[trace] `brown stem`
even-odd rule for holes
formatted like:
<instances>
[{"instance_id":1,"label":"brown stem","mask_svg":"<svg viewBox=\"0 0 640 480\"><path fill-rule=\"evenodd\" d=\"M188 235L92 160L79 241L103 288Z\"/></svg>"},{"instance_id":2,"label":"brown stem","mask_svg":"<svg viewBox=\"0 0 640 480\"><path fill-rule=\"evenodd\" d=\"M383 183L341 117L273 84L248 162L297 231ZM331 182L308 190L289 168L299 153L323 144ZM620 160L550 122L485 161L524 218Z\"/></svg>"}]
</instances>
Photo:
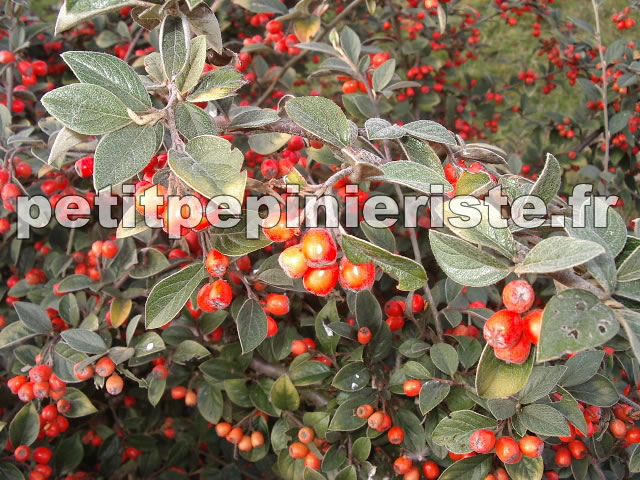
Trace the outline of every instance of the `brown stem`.
<instances>
[{"instance_id":1,"label":"brown stem","mask_svg":"<svg viewBox=\"0 0 640 480\"><path fill-rule=\"evenodd\" d=\"M605 150L603 162L603 171L605 174L608 170L610 154L610 141L611 133L609 129L608 108L608 97L607 66L604 54L604 48L602 43L602 39L600 23L599 6L599 2L596 0L592 0L592 4L594 12L596 28L595 31L597 44L600 60L600 64L602 72L602 90L604 125L604 132ZM605 191L607 187L606 182L604 185Z\"/></svg>"}]
</instances>

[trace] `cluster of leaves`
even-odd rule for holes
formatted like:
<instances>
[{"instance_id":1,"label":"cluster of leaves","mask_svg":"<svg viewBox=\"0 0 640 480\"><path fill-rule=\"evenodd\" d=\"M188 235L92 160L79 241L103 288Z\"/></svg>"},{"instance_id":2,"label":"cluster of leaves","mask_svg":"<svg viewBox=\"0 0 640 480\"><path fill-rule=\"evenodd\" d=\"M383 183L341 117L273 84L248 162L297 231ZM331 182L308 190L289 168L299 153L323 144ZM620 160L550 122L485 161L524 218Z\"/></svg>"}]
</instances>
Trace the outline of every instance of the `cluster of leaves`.
<instances>
[{"instance_id":1,"label":"cluster of leaves","mask_svg":"<svg viewBox=\"0 0 640 480\"><path fill-rule=\"evenodd\" d=\"M44 191L55 205L60 190L93 200L96 191L145 179L173 193L244 198L245 191L280 195L293 183L305 198L340 190L346 181L359 184L367 195L432 195L432 185L444 185L445 218L455 217L447 202L456 195L477 196L482 221L474 228L431 228L427 221L412 229L361 226L335 232L342 255L354 264L373 263L378 273L373 288L359 292L336 289L326 299L310 294L302 281L289 278L277 262L282 246L264 235L248 240L244 227L225 229L207 225L173 241L159 229L149 229L136 212L136 228L104 228L94 216L82 229L66 230L53 219L28 241L17 239L13 197L3 191L2 219L7 221L0 258L4 280L0 353L6 380L46 364L66 386L68 428L58 436L48 434L42 412L54 397L31 399L23 406L2 386L0 444L8 446L0 467L3 478L18 479L35 474L33 463L12 460L13 450L20 445L52 447L54 477L218 478L222 475L317 479L387 478L398 456L437 463L445 480L467 475L478 480L505 466L493 455L471 455L470 434L482 428L518 438L530 433L545 439L545 453L505 467L513 479L568 478L624 478L640 470L640 451L607 430L616 416L631 425L637 416L640 349L640 238L627 230L637 201L636 119L637 66L627 40L618 39L598 62L600 29L572 21L594 38L577 40L545 1L533 12L559 30L557 49L571 45L586 56L558 67L578 71L588 101L603 100L614 114L593 112L581 104L572 118L579 126L581 173L591 175L597 191L608 189L623 195L625 210L607 210L608 227L595 226L600 199L582 209L586 227L575 227L568 216L561 230L548 218L537 228L495 228L488 220L499 214L483 198L494 185L503 186L511 206L518 196L537 195L558 215L569 212L560 188L565 161L549 153L533 179L520 174L520 158L483 143L466 143L455 120L457 103L469 105L492 89L484 80L463 94L451 85L402 99L410 90L439 84L449 65L439 57L441 49L451 56L476 33L453 22L466 17L452 1L427 9L413 1L402 23L397 18L402 2L367 0L332 7L312 1L244 0L231 3L66 0L55 26L69 48L61 57L76 81L50 76L60 87L52 90L43 84L14 93L30 106L24 113L12 109L16 62L5 65L4 100L8 108L0 106L5 184L31 196ZM532 282L544 311L539 343L522 365L499 360L482 339L460 333L459 326L481 327L502 304L498 288L518 275ZM20 60L37 58L54 39L12 5L5 8L3 45ZM202 259L213 249L232 259L227 277L235 297L228 308L205 314L197 308L197 293L210 279ZM265 43L248 41L238 57L232 51L234 37L251 39L246 29L277 20L298 36L288 64L279 68L278 53ZM540 160L547 126L527 119L539 107L523 96L515 115L522 115L529 143L518 149L528 164ZM398 446L354 413L363 404L377 405L405 432ZM219 438L211 426L222 421L262 434L265 443L243 451ZM310 426L321 441L310 451L321 464L314 470L288 450L301 425ZM553 451L576 429L583 432L589 453L565 466L555 465ZM112 389L103 374L82 378L77 372L108 356L125 388ZM425 86L407 77L414 59L432 58L440 74ZM286 293L291 307L277 317L277 333L270 336L267 295ZM592 72L612 64L618 98L591 82ZM367 30L390 23L401 46L395 59L385 34L363 43ZM303 88L294 72L309 52L327 57L307 65L312 74ZM444 48L403 28L420 20L431 36L438 31ZM74 163L89 153L93 158L91 179L74 173ZM336 76L355 80L362 92L339 95ZM277 178L268 179L260 165L268 157L280 159ZM423 382L417 399L404 395L403 386L408 379ZM124 40L130 46L120 55L86 50L110 49ZM582 410L588 405L603 409L597 420L587 420ZM609 145L610 135L624 135L627 148ZM309 95L316 84L327 88L327 96ZM358 330L367 327L371 341L359 341ZM103 240L117 245L113 252L97 246ZM81 36L102 29L94 40ZM481 118L495 114L477 107ZM399 315L389 309L406 303ZM308 94L284 99L284 93ZM62 184L49 192L46 183ZM260 108L273 98L274 108Z\"/></svg>"}]
</instances>

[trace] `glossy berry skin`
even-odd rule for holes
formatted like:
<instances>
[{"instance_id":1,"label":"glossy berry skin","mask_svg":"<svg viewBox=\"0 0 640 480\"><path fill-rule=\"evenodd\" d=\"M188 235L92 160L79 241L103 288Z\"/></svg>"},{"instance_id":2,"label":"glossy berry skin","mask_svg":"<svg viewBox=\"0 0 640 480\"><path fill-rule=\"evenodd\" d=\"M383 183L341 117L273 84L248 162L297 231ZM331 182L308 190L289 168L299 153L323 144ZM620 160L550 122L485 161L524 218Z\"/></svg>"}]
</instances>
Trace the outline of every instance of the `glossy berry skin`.
<instances>
[{"instance_id":1,"label":"glossy berry skin","mask_svg":"<svg viewBox=\"0 0 640 480\"><path fill-rule=\"evenodd\" d=\"M313 429L309 427L302 427L298 432L298 437L299 441L305 444L312 442L315 437L315 433Z\"/></svg>"},{"instance_id":2,"label":"glossy berry skin","mask_svg":"<svg viewBox=\"0 0 640 480\"><path fill-rule=\"evenodd\" d=\"M640 427L631 427L627 432L625 436L625 441L632 444L639 443L640 443Z\"/></svg>"},{"instance_id":3,"label":"glossy berry skin","mask_svg":"<svg viewBox=\"0 0 640 480\"><path fill-rule=\"evenodd\" d=\"M565 447L561 447L556 451L555 460L556 465L560 467L568 467L571 463L571 455L569 449Z\"/></svg>"},{"instance_id":4,"label":"glossy berry skin","mask_svg":"<svg viewBox=\"0 0 640 480\"><path fill-rule=\"evenodd\" d=\"M541 309L537 309L529 312L523 317L524 334L532 344L537 345L539 341L542 324L542 319L544 311Z\"/></svg>"},{"instance_id":5,"label":"glossy berry skin","mask_svg":"<svg viewBox=\"0 0 640 480\"><path fill-rule=\"evenodd\" d=\"M505 436L498 439L495 446L496 450L496 454L501 461L506 464L512 464L516 463L521 460L522 454L518 444L515 440L510 437Z\"/></svg>"},{"instance_id":6,"label":"glossy berry skin","mask_svg":"<svg viewBox=\"0 0 640 480\"><path fill-rule=\"evenodd\" d=\"M302 250L307 262L308 266L315 268L326 266L335 262L337 255L337 249L335 241L329 232L324 229L316 228L308 231L303 237L301 242Z\"/></svg>"},{"instance_id":7,"label":"glossy berry skin","mask_svg":"<svg viewBox=\"0 0 640 480\"><path fill-rule=\"evenodd\" d=\"M506 310L500 310L491 316L486 322L483 329L483 335L488 344L494 347L503 349L511 347L518 343L523 334L523 327L521 318L519 314Z\"/></svg>"},{"instance_id":8,"label":"glossy berry skin","mask_svg":"<svg viewBox=\"0 0 640 480\"><path fill-rule=\"evenodd\" d=\"M24 462L28 460L29 459L31 455L31 451L29 447L25 445L21 445L14 449L14 456L16 460L20 462Z\"/></svg>"},{"instance_id":9,"label":"glossy berry skin","mask_svg":"<svg viewBox=\"0 0 640 480\"><path fill-rule=\"evenodd\" d=\"M529 435L524 437L520 440L519 445L521 451L523 455L533 458L541 457L544 449L544 443L541 439L536 436Z\"/></svg>"},{"instance_id":10,"label":"glossy berry skin","mask_svg":"<svg viewBox=\"0 0 640 480\"><path fill-rule=\"evenodd\" d=\"M230 432L232 428L231 424L227 422L220 422L215 426L216 434L220 437L226 437Z\"/></svg>"},{"instance_id":11,"label":"glossy berry skin","mask_svg":"<svg viewBox=\"0 0 640 480\"><path fill-rule=\"evenodd\" d=\"M527 282L523 280L515 280L508 283L503 289L502 296L505 307L509 310L518 313L523 313L529 310L532 306L535 300L535 293L531 285Z\"/></svg>"},{"instance_id":12,"label":"glossy berry skin","mask_svg":"<svg viewBox=\"0 0 640 480\"><path fill-rule=\"evenodd\" d=\"M205 266L208 272L211 276L219 278L225 275L229 266L230 261L228 257L215 249L208 252L205 262Z\"/></svg>"},{"instance_id":13,"label":"glossy berry skin","mask_svg":"<svg viewBox=\"0 0 640 480\"><path fill-rule=\"evenodd\" d=\"M265 236L274 242L285 242L300 234L299 228L293 228L287 227L287 219L284 211L280 214L276 213L268 215L262 222L263 230Z\"/></svg>"},{"instance_id":14,"label":"glossy berry skin","mask_svg":"<svg viewBox=\"0 0 640 480\"><path fill-rule=\"evenodd\" d=\"M230 304L232 300L232 291L229 283L223 280L217 280L210 284L211 285L208 296L208 302L216 309L223 309L227 308Z\"/></svg>"},{"instance_id":15,"label":"glossy berry skin","mask_svg":"<svg viewBox=\"0 0 640 480\"><path fill-rule=\"evenodd\" d=\"M370 342L372 338L372 334L371 330L367 327L362 327L358 330L357 337L359 343L364 345L369 343Z\"/></svg>"},{"instance_id":16,"label":"glossy berry skin","mask_svg":"<svg viewBox=\"0 0 640 480\"><path fill-rule=\"evenodd\" d=\"M304 463L305 467L310 468L308 469L316 470L320 469L321 465L321 461L312 453L311 452L306 455L304 459Z\"/></svg>"},{"instance_id":17,"label":"glossy berry skin","mask_svg":"<svg viewBox=\"0 0 640 480\"><path fill-rule=\"evenodd\" d=\"M310 268L305 274L303 278L303 283L306 290L318 296L326 296L333 290L338 282L339 270L337 263L325 267L317 268Z\"/></svg>"},{"instance_id":18,"label":"glossy berry skin","mask_svg":"<svg viewBox=\"0 0 640 480\"><path fill-rule=\"evenodd\" d=\"M0 64L6 64L11 63L15 61L15 57L13 53L10 51L6 50L2 50L1 52L0 50Z\"/></svg>"},{"instance_id":19,"label":"glossy berry skin","mask_svg":"<svg viewBox=\"0 0 640 480\"><path fill-rule=\"evenodd\" d=\"M413 466L413 462L410 458L405 456L401 456L396 459L393 464L393 471L399 475L403 475L409 472Z\"/></svg>"},{"instance_id":20,"label":"glossy berry skin","mask_svg":"<svg viewBox=\"0 0 640 480\"><path fill-rule=\"evenodd\" d=\"M52 457L52 452L49 448L45 447L38 447L34 449L32 457L39 464L48 464Z\"/></svg>"},{"instance_id":21,"label":"glossy berry skin","mask_svg":"<svg viewBox=\"0 0 640 480\"><path fill-rule=\"evenodd\" d=\"M431 460L423 464L422 467L423 474L427 480L433 480L437 479L440 475L440 468L438 464Z\"/></svg>"},{"instance_id":22,"label":"glossy berry skin","mask_svg":"<svg viewBox=\"0 0 640 480\"><path fill-rule=\"evenodd\" d=\"M300 442L293 442L289 447L289 456L294 459L303 458L309 453L309 449L304 443Z\"/></svg>"},{"instance_id":23,"label":"glossy berry skin","mask_svg":"<svg viewBox=\"0 0 640 480\"><path fill-rule=\"evenodd\" d=\"M384 421L385 417L385 413L382 411L376 411L368 417L367 423L370 428L377 430L381 427Z\"/></svg>"},{"instance_id":24,"label":"glossy berry skin","mask_svg":"<svg viewBox=\"0 0 640 480\"><path fill-rule=\"evenodd\" d=\"M79 380L86 380L93 377L94 373L94 369L92 365L88 365L81 368L79 363L74 366L73 372L75 377Z\"/></svg>"},{"instance_id":25,"label":"glossy berry skin","mask_svg":"<svg viewBox=\"0 0 640 480\"><path fill-rule=\"evenodd\" d=\"M118 251L118 246L115 242L108 240L103 242L102 246L101 251L102 256L106 258L113 258L117 255Z\"/></svg>"},{"instance_id":26,"label":"glossy berry skin","mask_svg":"<svg viewBox=\"0 0 640 480\"><path fill-rule=\"evenodd\" d=\"M78 176L82 178L92 177L94 169L94 157L90 156L86 156L79 159L75 162L75 170Z\"/></svg>"},{"instance_id":27,"label":"glossy berry skin","mask_svg":"<svg viewBox=\"0 0 640 480\"><path fill-rule=\"evenodd\" d=\"M496 437L494 433L490 431L485 429L474 431L470 437L470 445L472 450L477 453L484 454L488 453L494 448L496 441Z\"/></svg>"},{"instance_id":28,"label":"glossy berry skin","mask_svg":"<svg viewBox=\"0 0 640 480\"><path fill-rule=\"evenodd\" d=\"M118 395L122 392L124 384L124 380L119 374L114 373L105 381L105 388L109 394L114 395Z\"/></svg>"},{"instance_id":29,"label":"glossy berry skin","mask_svg":"<svg viewBox=\"0 0 640 480\"><path fill-rule=\"evenodd\" d=\"M517 344L509 348L504 349L494 348L494 353L497 358L508 363L519 364L526 362L529 356L531 348L531 343L526 336L523 335Z\"/></svg>"},{"instance_id":30,"label":"glossy berry skin","mask_svg":"<svg viewBox=\"0 0 640 480\"><path fill-rule=\"evenodd\" d=\"M285 295L272 293L267 296L265 306L265 310L269 313L273 315L285 315L289 313L290 305L289 298Z\"/></svg>"},{"instance_id":31,"label":"glossy berry skin","mask_svg":"<svg viewBox=\"0 0 640 480\"><path fill-rule=\"evenodd\" d=\"M279 264L287 276L294 279L303 277L309 267L306 262L306 259L303 254L301 245L293 245L282 251L278 258Z\"/></svg>"},{"instance_id":32,"label":"glossy berry skin","mask_svg":"<svg viewBox=\"0 0 640 480\"><path fill-rule=\"evenodd\" d=\"M609 427L611 434L615 437L619 439L625 437L627 430L626 424L621 420L615 419L610 422Z\"/></svg>"},{"instance_id":33,"label":"glossy berry skin","mask_svg":"<svg viewBox=\"0 0 640 480\"><path fill-rule=\"evenodd\" d=\"M277 334L279 328L277 323L273 317L267 315L267 338L272 337Z\"/></svg>"},{"instance_id":34,"label":"glossy berry skin","mask_svg":"<svg viewBox=\"0 0 640 480\"><path fill-rule=\"evenodd\" d=\"M375 279L375 266L373 263L355 264L351 263L345 256L339 261L339 283L343 289L353 291L359 291L371 288Z\"/></svg>"},{"instance_id":35,"label":"glossy berry skin","mask_svg":"<svg viewBox=\"0 0 640 480\"><path fill-rule=\"evenodd\" d=\"M367 404L366 404L359 406L356 411L356 415L360 418L368 418L374 413L374 409L371 405Z\"/></svg>"},{"instance_id":36,"label":"glossy berry skin","mask_svg":"<svg viewBox=\"0 0 640 480\"><path fill-rule=\"evenodd\" d=\"M403 385L403 390L406 396L413 397L418 396L422 387L422 382L419 380L406 380Z\"/></svg>"},{"instance_id":37,"label":"glossy berry skin","mask_svg":"<svg viewBox=\"0 0 640 480\"><path fill-rule=\"evenodd\" d=\"M569 442L567 446L572 457L576 459L580 459L584 458L588 454L588 450L585 444L580 440L574 440Z\"/></svg>"},{"instance_id":38,"label":"glossy berry skin","mask_svg":"<svg viewBox=\"0 0 640 480\"><path fill-rule=\"evenodd\" d=\"M390 443L395 445L399 445L403 442L405 437L405 433L401 426L394 426L387 432L387 436Z\"/></svg>"}]
</instances>

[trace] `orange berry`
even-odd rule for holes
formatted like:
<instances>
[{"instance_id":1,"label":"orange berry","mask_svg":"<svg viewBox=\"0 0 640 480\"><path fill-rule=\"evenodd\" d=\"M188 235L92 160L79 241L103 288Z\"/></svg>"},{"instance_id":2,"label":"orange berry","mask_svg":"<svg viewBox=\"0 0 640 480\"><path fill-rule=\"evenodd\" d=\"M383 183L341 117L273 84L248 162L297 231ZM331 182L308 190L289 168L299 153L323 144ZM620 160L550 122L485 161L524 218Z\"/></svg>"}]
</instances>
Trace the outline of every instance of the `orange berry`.
<instances>
[{"instance_id":1,"label":"orange berry","mask_svg":"<svg viewBox=\"0 0 640 480\"><path fill-rule=\"evenodd\" d=\"M401 426L394 426L387 432L387 436L390 443L395 445L399 445L404 441L405 433Z\"/></svg>"},{"instance_id":2,"label":"orange berry","mask_svg":"<svg viewBox=\"0 0 640 480\"><path fill-rule=\"evenodd\" d=\"M339 283L345 290L356 291L364 290L369 288L373 285L375 278L375 267L374 263L352 264L345 255L340 261L339 266Z\"/></svg>"},{"instance_id":3,"label":"orange berry","mask_svg":"<svg viewBox=\"0 0 640 480\"><path fill-rule=\"evenodd\" d=\"M418 396L422 387L422 382L418 380L406 380L403 385L403 390L406 396L413 397Z\"/></svg>"},{"instance_id":4,"label":"orange berry","mask_svg":"<svg viewBox=\"0 0 640 480\"><path fill-rule=\"evenodd\" d=\"M239 427L235 427L230 430L230 431L225 438L229 443L236 445L240 442L244 435L243 430Z\"/></svg>"},{"instance_id":5,"label":"orange berry","mask_svg":"<svg viewBox=\"0 0 640 480\"><path fill-rule=\"evenodd\" d=\"M470 445L472 450L477 453L484 454L489 453L494 447L496 443L496 438L495 434L491 431L484 429L474 431L470 437Z\"/></svg>"},{"instance_id":6,"label":"orange berry","mask_svg":"<svg viewBox=\"0 0 640 480\"><path fill-rule=\"evenodd\" d=\"M492 315L486 322L483 329L483 334L486 341L495 348L505 349L516 345L523 335L523 329L521 317L517 313L507 310L501 310Z\"/></svg>"},{"instance_id":7,"label":"orange berry","mask_svg":"<svg viewBox=\"0 0 640 480\"><path fill-rule=\"evenodd\" d=\"M315 268L322 267L335 263L337 256L337 249L336 244L332 236L327 230L319 228L315 228L309 230L303 237L301 243L303 253L309 266Z\"/></svg>"},{"instance_id":8,"label":"orange berry","mask_svg":"<svg viewBox=\"0 0 640 480\"><path fill-rule=\"evenodd\" d=\"M519 445L521 452L525 455L532 458L536 458L542 455L544 448L544 443L541 439L536 436L530 435L524 437L520 440Z\"/></svg>"},{"instance_id":9,"label":"orange berry","mask_svg":"<svg viewBox=\"0 0 640 480\"><path fill-rule=\"evenodd\" d=\"M393 464L393 471L399 475L403 475L409 472L413 468L413 463L411 459L405 456L401 456L396 459Z\"/></svg>"},{"instance_id":10,"label":"orange berry","mask_svg":"<svg viewBox=\"0 0 640 480\"><path fill-rule=\"evenodd\" d=\"M289 454L291 458L296 459L305 457L309 453L309 449L304 443L298 442L293 442L289 447Z\"/></svg>"},{"instance_id":11,"label":"orange berry","mask_svg":"<svg viewBox=\"0 0 640 480\"><path fill-rule=\"evenodd\" d=\"M511 311L517 313L523 313L529 310L533 304L535 299L535 293L531 285L527 281L521 280L515 280L508 283L504 288L502 292L502 298L506 308Z\"/></svg>"},{"instance_id":12,"label":"orange berry","mask_svg":"<svg viewBox=\"0 0 640 480\"><path fill-rule=\"evenodd\" d=\"M278 261L285 274L291 278L299 278L303 277L308 268L302 249L301 245L295 245L285 249L279 256Z\"/></svg>"},{"instance_id":13,"label":"orange berry","mask_svg":"<svg viewBox=\"0 0 640 480\"><path fill-rule=\"evenodd\" d=\"M99 359L96 363L95 369L95 373L99 376L105 378L109 376L114 373L116 367L115 363L110 357L106 356Z\"/></svg>"},{"instance_id":14,"label":"orange berry","mask_svg":"<svg viewBox=\"0 0 640 480\"><path fill-rule=\"evenodd\" d=\"M309 268L305 274L303 279L303 283L306 290L318 296L326 296L334 289L338 281L338 264L333 264L325 267L315 268Z\"/></svg>"},{"instance_id":15,"label":"orange berry","mask_svg":"<svg viewBox=\"0 0 640 480\"><path fill-rule=\"evenodd\" d=\"M105 381L105 387L108 393L112 395L119 395L122 391L124 385L124 381L122 377L116 373L114 373Z\"/></svg>"},{"instance_id":16,"label":"orange berry","mask_svg":"<svg viewBox=\"0 0 640 480\"><path fill-rule=\"evenodd\" d=\"M522 454L518 444L515 440L510 437L505 436L498 439L496 443L496 453L498 457L503 463L508 464L512 464L516 463L521 460Z\"/></svg>"},{"instance_id":17,"label":"orange berry","mask_svg":"<svg viewBox=\"0 0 640 480\"><path fill-rule=\"evenodd\" d=\"M537 309L529 312L523 318L524 334L532 344L537 345L539 341L542 323L543 309Z\"/></svg>"},{"instance_id":18,"label":"orange berry","mask_svg":"<svg viewBox=\"0 0 640 480\"><path fill-rule=\"evenodd\" d=\"M368 404L364 404L364 405L359 406L357 410L356 411L356 415L361 418L368 418L373 414L374 410L372 406Z\"/></svg>"},{"instance_id":19,"label":"orange berry","mask_svg":"<svg viewBox=\"0 0 640 480\"><path fill-rule=\"evenodd\" d=\"M220 437L226 437L230 432L232 428L231 424L227 422L223 422L219 423L215 426L216 434Z\"/></svg>"},{"instance_id":20,"label":"orange berry","mask_svg":"<svg viewBox=\"0 0 640 480\"><path fill-rule=\"evenodd\" d=\"M298 438L302 443L307 444L311 442L312 442L315 437L315 433L313 429L309 427L302 427L298 432Z\"/></svg>"},{"instance_id":21,"label":"orange berry","mask_svg":"<svg viewBox=\"0 0 640 480\"><path fill-rule=\"evenodd\" d=\"M263 446L265 442L265 438L263 433L259 431L254 431L251 435L251 444L253 448L258 448Z\"/></svg>"}]
</instances>

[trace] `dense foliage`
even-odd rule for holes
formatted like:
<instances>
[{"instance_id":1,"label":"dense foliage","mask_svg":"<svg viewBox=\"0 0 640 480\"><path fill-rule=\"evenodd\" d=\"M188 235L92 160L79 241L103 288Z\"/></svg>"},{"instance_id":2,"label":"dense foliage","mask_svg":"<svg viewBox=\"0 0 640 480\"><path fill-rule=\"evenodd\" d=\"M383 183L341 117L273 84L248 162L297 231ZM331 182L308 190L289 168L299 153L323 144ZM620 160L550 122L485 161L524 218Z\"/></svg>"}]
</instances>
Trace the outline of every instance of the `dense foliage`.
<instances>
[{"instance_id":1,"label":"dense foliage","mask_svg":"<svg viewBox=\"0 0 640 480\"><path fill-rule=\"evenodd\" d=\"M639 189L640 55L633 41L638 7L621 2L352 0L348 2L313 0L66 0L56 11L55 27L37 17L48 13L47 4L4 2L0 26L0 145L4 158L1 170L0 329L0 479L93 479L281 478L289 480L454 479L484 480L627 479L640 472L640 280ZM254 197L269 196L276 204L334 198L339 210L294 207L294 215L266 214ZM383 198L400 202L395 225L365 222ZM616 195L607 210L603 196L575 203L570 196L575 185L594 195ZM430 201L413 215L403 202L418 195ZM547 211L538 219L522 212L536 198ZM497 185L506 195L500 209L493 201ZM112 189L116 196L111 206L101 194ZM510 219L500 228L492 220L502 216ZM460 223L471 215L478 221L471 226ZM50 206L56 212L36 222Z\"/></svg>"}]
</instances>

